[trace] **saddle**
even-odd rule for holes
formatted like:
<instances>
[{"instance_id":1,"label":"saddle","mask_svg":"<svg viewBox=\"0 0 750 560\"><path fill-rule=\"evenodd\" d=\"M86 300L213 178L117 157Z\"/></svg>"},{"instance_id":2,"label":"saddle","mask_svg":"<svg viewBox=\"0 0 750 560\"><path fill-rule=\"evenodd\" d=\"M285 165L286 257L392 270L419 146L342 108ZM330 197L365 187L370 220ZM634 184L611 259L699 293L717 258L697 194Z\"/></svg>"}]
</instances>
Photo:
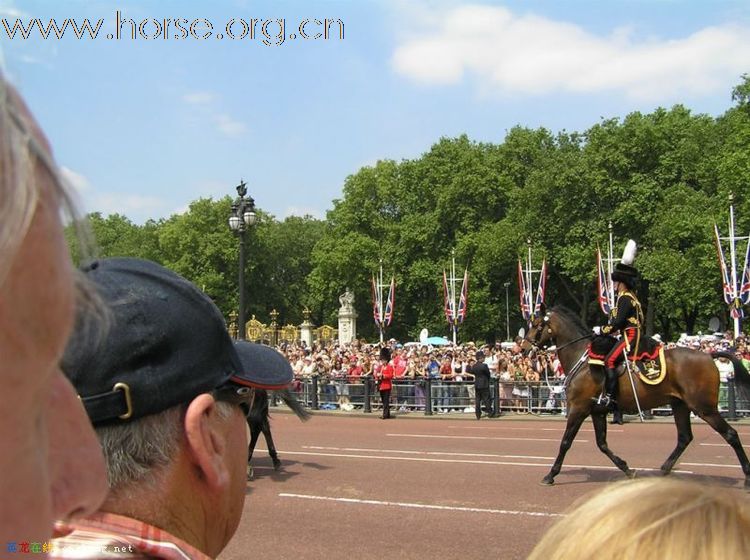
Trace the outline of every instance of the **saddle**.
<instances>
[{"instance_id":1,"label":"saddle","mask_svg":"<svg viewBox=\"0 0 750 560\"><path fill-rule=\"evenodd\" d=\"M663 344L650 338L641 340L641 346L636 354L628 355L628 359L634 366L635 371L644 383L650 385L656 385L663 381L666 374L666 363ZM609 335L595 336L588 348L588 364L596 366L604 367L606 355L617 342L616 338ZM618 376L622 375L625 371L624 363L617 366Z\"/></svg>"}]
</instances>

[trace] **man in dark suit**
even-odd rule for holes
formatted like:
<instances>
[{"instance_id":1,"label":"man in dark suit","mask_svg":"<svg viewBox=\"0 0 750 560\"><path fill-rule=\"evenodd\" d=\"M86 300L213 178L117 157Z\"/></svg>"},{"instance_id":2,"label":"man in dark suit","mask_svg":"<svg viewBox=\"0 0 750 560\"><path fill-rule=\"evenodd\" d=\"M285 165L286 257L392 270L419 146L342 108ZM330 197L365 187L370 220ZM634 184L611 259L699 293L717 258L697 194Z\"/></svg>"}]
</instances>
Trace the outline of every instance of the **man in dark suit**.
<instances>
[{"instance_id":1,"label":"man in dark suit","mask_svg":"<svg viewBox=\"0 0 750 560\"><path fill-rule=\"evenodd\" d=\"M481 407L484 407L485 412L488 417L494 417L490 395L490 371L485 361L485 356L483 350L476 351L476 362L471 368L470 373L474 376L475 394L475 414L478 421L481 417Z\"/></svg>"}]
</instances>

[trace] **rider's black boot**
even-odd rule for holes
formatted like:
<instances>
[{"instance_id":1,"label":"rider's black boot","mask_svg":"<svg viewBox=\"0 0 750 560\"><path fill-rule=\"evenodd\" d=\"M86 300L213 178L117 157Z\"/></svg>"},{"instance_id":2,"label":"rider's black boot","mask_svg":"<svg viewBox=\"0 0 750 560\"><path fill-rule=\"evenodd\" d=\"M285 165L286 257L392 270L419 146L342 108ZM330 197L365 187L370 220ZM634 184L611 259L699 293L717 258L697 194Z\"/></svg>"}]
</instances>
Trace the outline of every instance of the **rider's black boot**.
<instances>
[{"instance_id":1,"label":"rider's black boot","mask_svg":"<svg viewBox=\"0 0 750 560\"><path fill-rule=\"evenodd\" d=\"M617 373L615 369L607 368L605 370L606 377L605 382L605 392L608 405L616 404L617 394L617 390L618 382Z\"/></svg>"}]
</instances>

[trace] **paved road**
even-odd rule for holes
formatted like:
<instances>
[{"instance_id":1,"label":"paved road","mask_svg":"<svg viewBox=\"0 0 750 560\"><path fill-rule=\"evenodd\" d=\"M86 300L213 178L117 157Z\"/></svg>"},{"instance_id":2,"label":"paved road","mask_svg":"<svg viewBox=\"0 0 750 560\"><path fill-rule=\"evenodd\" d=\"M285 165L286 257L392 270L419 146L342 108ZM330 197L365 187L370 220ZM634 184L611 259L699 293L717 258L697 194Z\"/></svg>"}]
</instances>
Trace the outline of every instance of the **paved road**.
<instances>
[{"instance_id":1,"label":"paved road","mask_svg":"<svg viewBox=\"0 0 750 560\"><path fill-rule=\"evenodd\" d=\"M565 422L528 416L476 421L471 415L444 416L428 419L420 415L409 415L385 422L374 416L316 415L304 425L290 414L273 413L273 434L285 468L275 473L261 443L254 459L256 480L249 482L244 514L238 533L220 558L224 560L267 559L347 559L366 560L428 558L444 560L475 558L523 559L529 553L541 533L579 497L625 477L596 449L590 420L583 427L553 488L539 485L557 451ZM693 420L695 439L678 465L675 476L715 482L742 491L742 474L732 449L703 422ZM677 442L675 428L669 420L609 427L610 447L639 471L639 476L652 476ZM737 424L746 449L750 450L750 424Z\"/></svg>"}]
</instances>

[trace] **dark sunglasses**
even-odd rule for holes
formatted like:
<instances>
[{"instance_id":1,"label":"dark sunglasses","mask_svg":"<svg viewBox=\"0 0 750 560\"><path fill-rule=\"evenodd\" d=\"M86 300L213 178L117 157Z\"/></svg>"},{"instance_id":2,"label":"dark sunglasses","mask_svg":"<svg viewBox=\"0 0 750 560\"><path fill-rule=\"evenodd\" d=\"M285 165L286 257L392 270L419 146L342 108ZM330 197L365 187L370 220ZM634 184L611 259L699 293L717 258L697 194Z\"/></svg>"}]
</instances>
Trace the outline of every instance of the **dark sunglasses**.
<instances>
[{"instance_id":1,"label":"dark sunglasses","mask_svg":"<svg viewBox=\"0 0 750 560\"><path fill-rule=\"evenodd\" d=\"M253 406L256 393L256 388L233 385L227 385L222 387L218 388L213 391L214 398L218 401L226 402L237 405L240 407L245 417L248 417Z\"/></svg>"}]
</instances>

